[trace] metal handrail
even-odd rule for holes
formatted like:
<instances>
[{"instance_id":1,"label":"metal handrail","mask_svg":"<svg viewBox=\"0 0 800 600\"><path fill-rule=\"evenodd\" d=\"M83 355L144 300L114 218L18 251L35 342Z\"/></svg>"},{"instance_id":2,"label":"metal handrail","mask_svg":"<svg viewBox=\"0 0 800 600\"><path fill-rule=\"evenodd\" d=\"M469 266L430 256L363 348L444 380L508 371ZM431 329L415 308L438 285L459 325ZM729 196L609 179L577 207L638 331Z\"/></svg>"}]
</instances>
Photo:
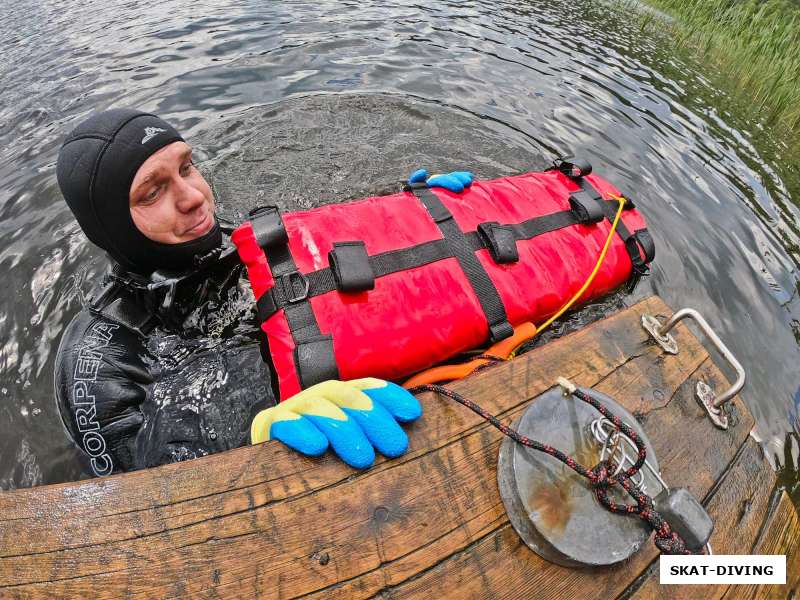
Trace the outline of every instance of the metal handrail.
<instances>
[{"instance_id":1,"label":"metal handrail","mask_svg":"<svg viewBox=\"0 0 800 600\"><path fill-rule=\"evenodd\" d=\"M687 318L694 319L708 338L719 352L730 364L736 372L736 380L728 389L719 395L707 384L701 380L696 383L696 395L698 400L707 412L714 425L722 429L728 429L728 417L722 406L733 398L744 386L746 377L743 367L702 316L695 309L685 308L676 312L663 326L658 318L646 314L642 316L642 326L662 348L666 352L672 354L678 354L678 345L675 339L669 332L681 321Z\"/></svg>"},{"instance_id":2,"label":"metal handrail","mask_svg":"<svg viewBox=\"0 0 800 600\"><path fill-rule=\"evenodd\" d=\"M687 318L694 319L714 346L736 371L737 378L730 388L717 396L713 403L714 408L719 408L739 392L745 384L746 374L743 367L728 348L697 310L689 308L685 308L678 311L662 326L658 330L658 334L665 337L674 327L678 323Z\"/></svg>"}]
</instances>

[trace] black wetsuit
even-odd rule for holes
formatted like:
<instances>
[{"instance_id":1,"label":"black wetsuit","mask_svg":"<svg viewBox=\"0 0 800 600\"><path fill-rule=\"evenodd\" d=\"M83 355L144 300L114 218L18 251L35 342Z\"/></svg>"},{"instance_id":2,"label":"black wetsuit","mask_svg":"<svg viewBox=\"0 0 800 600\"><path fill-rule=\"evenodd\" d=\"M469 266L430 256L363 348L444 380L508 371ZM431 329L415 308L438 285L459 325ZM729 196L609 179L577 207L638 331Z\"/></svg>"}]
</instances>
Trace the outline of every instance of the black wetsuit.
<instances>
[{"instance_id":1,"label":"black wetsuit","mask_svg":"<svg viewBox=\"0 0 800 600\"><path fill-rule=\"evenodd\" d=\"M169 286L147 290L140 279L123 273L118 266L87 306L76 315L63 334L56 362L55 377L56 397L65 426L86 459L88 472L103 475L189 459L247 444L250 422L257 411L275 404L270 382L270 374L259 347L260 334L252 312L252 300L246 281L241 279L241 269L229 260L220 262L198 276L177 284L174 299L168 298Z\"/></svg>"}]
</instances>

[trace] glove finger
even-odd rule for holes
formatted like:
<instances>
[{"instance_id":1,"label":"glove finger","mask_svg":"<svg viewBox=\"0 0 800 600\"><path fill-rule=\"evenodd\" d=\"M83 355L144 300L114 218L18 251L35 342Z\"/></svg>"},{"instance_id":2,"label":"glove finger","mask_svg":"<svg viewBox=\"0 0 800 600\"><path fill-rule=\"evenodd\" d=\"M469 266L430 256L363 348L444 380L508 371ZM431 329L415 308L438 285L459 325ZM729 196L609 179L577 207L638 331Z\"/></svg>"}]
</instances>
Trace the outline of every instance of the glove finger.
<instances>
[{"instance_id":1,"label":"glove finger","mask_svg":"<svg viewBox=\"0 0 800 600\"><path fill-rule=\"evenodd\" d=\"M326 437L309 418L302 416L298 419L277 421L272 423L269 433L271 438L277 439L296 451L309 456L318 456L324 453L329 445Z\"/></svg>"},{"instance_id":2,"label":"glove finger","mask_svg":"<svg viewBox=\"0 0 800 600\"><path fill-rule=\"evenodd\" d=\"M463 191L464 186L459 179L448 174L437 174L427 179L427 183L429 187L440 187L456 193Z\"/></svg>"},{"instance_id":3,"label":"glove finger","mask_svg":"<svg viewBox=\"0 0 800 600\"><path fill-rule=\"evenodd\" d=\"M461 182L464 187L468 187L472 185L474 178L473 173L466 171L454 171L448 174L456 178Z\"/></svg>"},{"instance_id":4,"label":"glove finger","mask_svg":"<svg viewBox=\"0 0 800 600\"><path fill-rule=\"evenodd\" d=\"M392 458L402 455L408 449L408 437L392 416L379 402L372 402L372 408L368 410L346 408L342 409L358 423L376 450L385 456Z\"/></svg>"},{"instance_id":5,"label":"glove finger","mask_svg":"<svg viewBox=\"0 0 800 600\"><path fill-rule=\"evenodd\" d=\"M371 466L374 461L375 455L374 449L364 432L354 419L348 418L344 420L334 419L325 416L307 415L306 418L313 422L320 431L325 435L333 450L343 462L355 468L363 469Z\"/></svg>"},{"instance_id":6,"label":"glove finger","mask_svg":"<svg viewBox=\"0 0 800 600\"><path fill-rule=\"evenodd\" d=\"M381 387L375 387L363 389L364 393L368 395L371 399L382 406L398 421L402 423L414 421L422 415L422 408L418 400L415 396L399 385L389 382L382 382L386 384Z\"/></svg>"},{"instance_id":7,"label":"glove finger","mask_svg":"<svg viewBox=\"0 0 800 600\"><path fill-rule=\"evenodd\" d=\"M418 169L409 177L408 182L410 184L417 183L425 181L428 177L428 172L424 169Z\"/></svg>"}]
</instances>

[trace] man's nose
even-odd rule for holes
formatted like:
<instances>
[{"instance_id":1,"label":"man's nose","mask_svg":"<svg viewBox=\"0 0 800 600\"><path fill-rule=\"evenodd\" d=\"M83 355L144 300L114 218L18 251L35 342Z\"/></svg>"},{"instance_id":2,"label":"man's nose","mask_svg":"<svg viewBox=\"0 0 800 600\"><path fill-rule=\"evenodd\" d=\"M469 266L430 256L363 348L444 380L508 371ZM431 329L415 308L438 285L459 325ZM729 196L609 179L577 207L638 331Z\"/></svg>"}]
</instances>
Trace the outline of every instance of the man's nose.
<instances>
[{"instance_id":1,"label":"man's nose","mask_svg":"<svg viewBox=\"0 0 800 600\"><path fill-rule=\"evenodd\" d=\"M205 197L202 191L182 177L178 177L176 185L176 207L181 212L188 213L204 203Z\"/></svg>"}]
</instances>

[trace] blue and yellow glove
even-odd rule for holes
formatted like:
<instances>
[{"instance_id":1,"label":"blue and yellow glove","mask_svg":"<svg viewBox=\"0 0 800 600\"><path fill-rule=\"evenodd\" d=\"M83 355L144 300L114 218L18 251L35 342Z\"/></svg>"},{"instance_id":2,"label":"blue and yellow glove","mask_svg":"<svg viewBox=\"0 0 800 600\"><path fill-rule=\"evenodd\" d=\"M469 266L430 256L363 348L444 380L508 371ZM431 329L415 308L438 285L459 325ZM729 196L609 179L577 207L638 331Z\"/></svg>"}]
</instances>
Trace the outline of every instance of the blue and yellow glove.
<instances>
[{"instance_id":1,"label":"blue and yellow glove","mask_svg":"<svg viewBox=\"0 0 800 600\"><path fill-rule=\"evenodd\" d=\"M455 171L444 174L436 174L429 177L426 169L419 169L412 174L407 181L409 185L422 182L426 183L428 187L440 187L456 193L460 193L466 188L472 185L473 179L473 173L466 171Z\"/></svg>"},{"instance_id":2,"label":"blue and yellow glove","mask_svg":"<svg viewBox=\"0 0 800 600\"><path fill-rule=\"evenodd\" d=\"M251 424L251 444L277 439L296 451L309 456L318 456L324 453L330 445L342 461L355 468L367 468L373 464L376 450L385 456L392 458L402 455L408 448L408 438L398 423L409 422L421 417L422 409L417 399L405 389L395 384L374 378L366 378L346 382L331 380L317 384L293 396L276 406L258 413Z\"/></svg>"}]
</instances>

